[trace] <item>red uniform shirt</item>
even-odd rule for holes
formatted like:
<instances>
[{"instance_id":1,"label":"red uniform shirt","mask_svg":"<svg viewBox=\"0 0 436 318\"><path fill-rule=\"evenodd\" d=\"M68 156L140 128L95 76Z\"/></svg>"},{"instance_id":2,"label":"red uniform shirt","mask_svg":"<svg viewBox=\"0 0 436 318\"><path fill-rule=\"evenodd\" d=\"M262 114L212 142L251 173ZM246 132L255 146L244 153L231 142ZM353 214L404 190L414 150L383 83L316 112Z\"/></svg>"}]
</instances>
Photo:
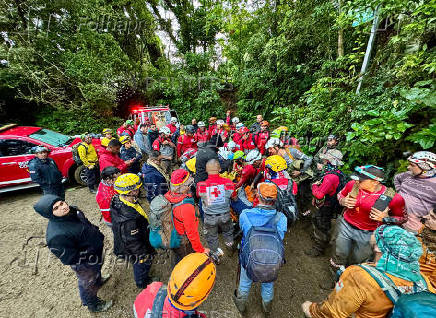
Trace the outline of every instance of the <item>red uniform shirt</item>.
<instances>
[{"instance_id":1,"label":"red uniform shirt","mask_svg":"<svg viewBox=\"0 0 436 318\"><path fill-rule=\"evenodd\" d=\"M170 141L172 140L169 138L164 138L161 136L160 136L156 139L155 140L152 145L153 150L158 151L160 151L160 147L161 143L163 143L165 140Z\"/></svg>"},{"instance_id":2,"label":"red uniform shirt","mask_svg":"<svg viewBox=\"0 0 436 318\"><path fill-rule=\"evenodd\" d=\"M254 181L254 179L259 172L259 169L254 168L253 165L247 165L242 169L241 176L241 177L239 181L235 186L236 189L242 186L249 185Z\"/></svg>"},{"instance_id":3,"label":"red uniform shirt","mask_svg":"<svg viewBox=\"0 0 436 318\"><path fill-rule=\"evenodd\" d=\"M197 143L200 142L205 142L209 141L210 137L208 130L204 129L206 130L203 131L199 128L196 132L194 136L194 139L195 137Z\"/></svg>"},{"instance_id":4,"label":"red uniform shirt","mask_svg":"<svg viewBox=\"0 0 436 318\"><path fill-rule=\"evenodd\" d=\"M321 184L320 185L314 184L312 186L312 193L315 198L319 199L323 199L326 195L333 196L335 195L336 191L337 188L340 182L340 178L336 175L332 173L325 175Z\"/></svg>"},{"instance_id":5,"label":"red uniform shirt","mask_svg":"<svg viewBox=\"0 0 436 318\"><path fill-rule=\"evenodd\" d=\"M372 193L359 189L358 195L356 199L356 206L351 209L347 208L344 214L344 218L347 222L361 230L373 231L383 223L375 221L369 218L371 209L375 202L379 197L387 188L383 185L380 191ZM389 205L389 217L398 225L399 225L407 221L407 215L405 209L405 203L403 197L396 193ZM346 196L352 191L355 181L351 180L346 185L343 190L338 193L338 200L340 200Z\"/></svg>"},{"instance_id":6,"label":"red uniform shirt","mask_svg":"<svg viewBox=\"0 0 436 318\"><path fill-rule=\"evenodd\" d=\"M268 131L263 131L265 132L260 132L254 135L254 138L255 144L261 153L262 154L266 153L265 152L265 146L269 138L269 134L270 135Z\"/></svg>"},{"instance_id":7,"label":"red uniform shirt","mask_svg":"<svg viewBox=\"0 0 436 318\"><path fill-rule=\"evenodd\" d=\"M105 168L111 166L113 166L119 169L122 173L126 173L128 167L125 163L117 154L113 154L107 150L105 149L101 149L99 153L99 162L100 172Z\"/></svg>"},{"instance_id":8,"label":"red uniform shirt","mask_svg":"<svg viewBox=\"0 0 436 318\"><path fill-rule=\"evenodd\" d=\"M216 129L217 125L215 124L211 125L209 125L208 130L209 136L212 136L213 131Z\"/></svg>"},{"instance_id":9,"label":"red uniform shirt","mask_svg":"<svg viewBox=\"0 0 436 318\"><path fill-rule=\"evenodd\" d=\"M177 156L180 157L187 149L192 148L197 149L197 144L196 140L194 136L189 136L185 134L181 136L179 136L177 144Z\"/></svg>"},{"instance_id":10,"label":"red uniform shirt","mask_svg":"<svg viewBox=\"0 0 436 318\"><path fill-rule=\"evenodd\" d=\"M254 139L252 134L250 133L247 138L248 139L241 139L242 143L242 145L241 149L246 153L251 150L256 148L256 145L253 139Z\"/></svg>"},{"instance_id":11,"label":"red uniform shirt","mask_svg":"<svg viewBox=\"0 0 436 318\"><path fill-rule=\"evenodd\" d=\"M122 126L118 128L117 131L118 136L120 136L125 132L132 138L134 137L135 131L134 127L130 126L126 127Z\"/></svg>"},{"instance_id":12,"label":"red uniform shirt","mask_svg":"<svg viewBox=\"0 0 436 318\"><path fill-rule=\"evenodd\" d=\"M212 132L211 136L212 136L217 134L221 136L223 141L227 139L228 135L228 131L227 131L223 128L219 129L219 131L216 127Z\"/></svg>"},{"instance_id":13,"label":"red uniform shirt","mask_svg":"<svg viewBox=\"0 0 436 318\"><path fill-rule=\"evenodd\" d=\"M111 201L116 192L113 187L113 186L108 185L103 182L100 182L96 196L96 200L102 214L104 220L107 222L111 223L111 219L110 208Z\"/></svg>"},{"instance_id":14,"label":"red uniform shirt","mask_svg":"<svg viewBox=\"0 0 436 318\"><path fill-rule=\"evenodd\" d=\"M177 131L177 126L173 124L168 124L167 126L170 130L172 135L173 134Z\"/></svg>"}]
</instances>

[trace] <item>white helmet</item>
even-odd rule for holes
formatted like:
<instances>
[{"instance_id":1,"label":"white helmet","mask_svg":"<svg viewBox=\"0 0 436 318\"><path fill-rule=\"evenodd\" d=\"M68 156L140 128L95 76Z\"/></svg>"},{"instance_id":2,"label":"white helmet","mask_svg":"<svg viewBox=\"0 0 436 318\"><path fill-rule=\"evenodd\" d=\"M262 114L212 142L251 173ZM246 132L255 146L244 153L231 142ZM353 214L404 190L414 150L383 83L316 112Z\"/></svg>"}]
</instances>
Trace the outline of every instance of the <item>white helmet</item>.
<instances>
[{"instance_id":1,"label":"white helmet","mask_svg":"<svg viewBox=\"0 0 436 318\"><path fill-rule=\"evenodd\" d=\"M230 151L233 151L237 146L235 142L231 140L231 141L228 142L227 147Z\"/></svg>"},{"instance_id":2,"label":"white helmet","mask_svg":"<svg viewBox=\"0 0 436 318\"><path fill-rule=\"evenodd\" d=\"M243 126L244 128L244 124L240 122L236 124L235 128L238 130L242 128Z\"/></svg>"},{"instance_id":3,"label":"white helmet","mask_svg":"<svg viewBox=\"0 0 436 318\"><path fill-rule=\"evenodd\" d=\"M412 162L418 165L419 168L425 171L430 171L436 169L436 154L433 153L428 151L420 151L413 154L413 155L408 158L408 161Z\"/></svg>"},{"instance_id":4,"label":"white helmet","mask_svg":"<svg viewBox=\"0 0 436 318\"><path fill-rule=\"evenodd\" d=\"M161 127L159 130L159 134L171 135L171 132L169 128L165 126Z\"/></svg>"},{"instance_id":5,"label":"white helmet","mask_svg":"<svg viewBox=\"0 0 436 318\"><path fill-rule=\"evenodd\" d=\"M218 153L218 155L222 158L226 160L232 160L233 156L233 153L225 148L224 147L220 147Z\"/></svg>"},{"instance_id":6,"label":"white helmet","mask_svg":"<svg viewBox=\"0 0 436 318\"><path fill-rule=\"evenodd\" d=\"M201 122L198 122L198 127L205 127L206 126L204 122L203 121L199 121Z\"/></svg>"},{"instance_id":7,"label":"white helmet","mask_svg":"<svg viewBox=\"0 0 436 318\"><path fill-rule=\"evenodd\" d=\"M262 156L259 150L257 149L252 149L254 150L250 150L246 156L245 161L250 164L253 164L255 161L263 159L262 158Z\"/></svg>"},{"instance_id":8,"label":"white helmet","mask_svg":"<svg viewBox=\"0 0 436 318\"><path fill-rule=\"evenodd\" d=\"M240 121L238 117L233 117L235 118L231 118L233 119L231 120L234 125L238 124Z\"/></svg>"},{"instance_id":9,"label":"white helmet","mask_svg":"<svg viewBox=\"0 0 436 318\"><path fill-rule=\"evenodd\" d=\"M268 140L265 146L265 149L267 149L275 147L281 147L283 146L283 142L280 139L276 138L272 138Z\"/></svg>"},{"instance_id":10,"label":"white helmet","mask_svg":"<svg viewBox=\"0 0 436 318\"><path fill-rule=\"evenodd\" d=\"M220 119L216 121L216 124L219 125L224 125L224 121L221 119Z\"/></svg>"},{"instance_id":11,"label":"white helmet","mask_svg":"<svg viewBox=\"0 0 436 318\"><path fill-rule=\"evenodd\" d=\"M175 117L171 117L171 123L178 123L178 119Z\"/></svg>"}]
</instances>

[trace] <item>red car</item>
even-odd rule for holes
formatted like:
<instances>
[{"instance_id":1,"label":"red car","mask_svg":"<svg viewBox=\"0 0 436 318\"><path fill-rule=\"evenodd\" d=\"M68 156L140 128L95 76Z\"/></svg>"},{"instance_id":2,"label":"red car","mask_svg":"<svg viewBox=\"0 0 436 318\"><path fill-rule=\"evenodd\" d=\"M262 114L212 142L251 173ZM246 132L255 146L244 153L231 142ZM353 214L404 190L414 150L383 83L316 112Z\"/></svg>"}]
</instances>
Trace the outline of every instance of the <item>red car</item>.
<instances>
[{"instance_id":1,"label":"red car","mask_svg":"<svg viewBox=\"0 0 436 318\"><path fill-rule=\"evenodd\" d=\"M75 179L79 184L86 185L86 177L83 172L83 166L77 166L72 157L72 146L80 142L80 138L65 135L46 129L38 127L20 126L13 124L0 127L0 193L20 189L39 186L31 181L28 169L28 162L35 156L32 152L32 148L39 145L45 146L51 151L49 155L55 161L65 179ZM93 146L100 147L100 139L93 139Z\"/></svg>"}]
</instances>

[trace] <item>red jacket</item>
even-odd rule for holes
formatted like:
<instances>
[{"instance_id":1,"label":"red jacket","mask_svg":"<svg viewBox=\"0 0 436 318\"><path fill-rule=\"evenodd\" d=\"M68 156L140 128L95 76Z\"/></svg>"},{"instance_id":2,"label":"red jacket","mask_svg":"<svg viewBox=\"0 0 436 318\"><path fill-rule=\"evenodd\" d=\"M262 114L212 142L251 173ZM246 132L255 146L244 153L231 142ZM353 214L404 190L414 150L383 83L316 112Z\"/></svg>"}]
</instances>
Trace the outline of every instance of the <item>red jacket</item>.
<instances>
[{"instance_id":1,"label":"red jacket","mask_svg":"<svg viewBox=\"0 0 436 318\"><path fill-rule=\"evenodd\" d=\"M210 137L209 131L205 129L204 131L201 131L200 127L196 132L194 136L194 139L195 137L197 143L200 142L205 142L209 141Z\"/></svg>"},{"instance_id":2,"label":"red jacket","mask_svg":"<svg viewBox=\"0 0 436 318\"><path fill-rule=\"evenodd\" d=\"M111 219L110 208L111 201L116 192L113 187L106 184L102 181L103 182L100 182L96 196L96 200L102 214L104 220L107 222L111 223Z\"/></svg>"},{"instance_id":3,"label":"red jacket","mask_svg":"<svg viewBox=\"0 0 436 318\"><path fill-rule=\"evenodd\" d=\"M156 138L152 145L153 150L158 151L160 151L160 147L162 143L166 140L171 142L171 138L163 138L162 136L158 136L160 137Z\"/></svg>"},{"instance_id":4,"label":"red jacket","mask_svg":"<svg viewBox=\"0 0 436 318\"><path fill-rule=\"evenodd\" d=\"M260 132L254 135L254 138L255 144L261 153L262 154L266 153L265 152L265 146L269 138L269 131L263 131L265 132Z\"/></svg>"},{"instance_id":5,"label":"red jacket","mask_svg":"<svg viewBox=\"0 0 436 318\"><path fill-rule=\"evenodd\" d=\"M124 133L122 132L127 132L130 137L133 138L135 131L134 127L131 126L125 127L122 125L117 129L117 133L119 137L120 136Z\"/></svg>"},{"instance_id":6,"label":"red jacket","mask_svg":"<svg viewBox=\"0 0 436 318\"><path fill-rule=\"evenodd\" d=\"M197 144L196 140L194 136L189 136L185 134L180 136L179 136L177 144L177 156L180 157L187 149L192 148L197 149Z\"/></svg>"},{"instance_id":7,"label":"red jacket","mask_svg":"<svg viewBox=\"0 0 436 318\"><path fill-rule=\"evenodd\" d=\"M153 306L154 301L159 291L163 284L162 282L154 282L149 284L146 289L142 290L138 295L135 300L133 308L134 312L134 316L140 318L151 317ZM165 299L164 304L162 309L162 313L158 317L178 318L182 318L188 315L184 312L175 308L170 302L167 295ZM206 318L205 314L194 311L202 318Z\"/></svg>"},{"instance_id":8,"label":"red jacket","mask_svg":"<svg viewBox=\"0 0 436 318\"><path fill-rule=\"evenodd\" d=\"M234 142L242 147L242 141L241 143L242 137L242 135L237 132L235 132L232 137L232 139Z\"/></svg>"},{"instance_id":9,"label":"red jacket","mask_svg":"<svg viewBox=\"0 0 436 318\"><path fill-rule=\"evenodd\" d=\"M216 129L217 125L215 124L211 125L209 125L208 130L209 136L212 136L213 131Z\"/></svg>"},{"instance_id":10,"label":"red jacket","mask_svg":"<svg viewBox=\"0 0 436 318\"><path fill-rule=\"evenodd\" d=\"M256 177L260 170L253 167L253 165L247 165L242 169L241 176L241 177L239 181L235 186L236 189L242 186L251 185L251 184L254 180L255 176Z\"/></svg>"},{"instance_id":11,"label":"red jacket","mask_svg":"<svg viewBox=\"0 0 436 318\"><path fill-rule=\"evenodd\" d=\"M356 200L357 200L356 206L351 209L345 209L344 218L347 222L361 230L373 231L382 224L369 218L371 209L375 202L385 191L386 187L383 185L380 191L373 193L369 193L363 190L359 190ZM405 202L402 196L396 193L389 205L389 216L390 220L397 225L401 225L407 221L407 213L405 209ZM338 194L338 200L340 200L346 196L352 191L355 181L351 180L346 185Z\"/></svg>"},{"instance_id":12,"label":"red jacket","mask_svg":"<svg viewBox=\"0 0 436 318\"><path fill-rule=\"evenodd\" d=\"M204 248L200 240L199 231L198 233L199 220L196 215L195 207L191 204L187 203L176 207L173 210L173 214L174 226L179 235L186 235L192 246L195 252L202 253L204 252ZM176 194L169 191L164 196L170 203L175 204L182 201L189 195L183 194Z\"/></svg>"},{"instance_id":13,"label":"red jacket","mask_svg":"<svg viewBox=\"0 0 436 318\"><path fill-rule=\"evenodd\" d=\"M338 187L340 182L340 178L336 175L332 173L330 173L325 175L321 184L320 185L314 184L312 186L312 193L315 198L319 199L323 199L326 195L330 196L334 196Z\"/></svg>"},{"instance_id":14,"label":"red jacket","mask_svg":"<svg viewBox=\"0 0 436 318\"><path fill-rule=\"evenodd\" d=\"M169 124L165 127L168 127L170 130L172 135L173 134L177 131L177 126L173 124Z\"/></svg>"},{"instance_id":15,"label":"red jacket","mask_svg":"<svg viewBox=\"0 0 436 318\"><path fill-rule=\"evenodd\" d=\"M212 132L211 137L214 135L218 135L217 134L221 136L223 141L225 141L227 138L229 134L228 131L227 131L223 128L219 129L219 131L216 127Z\"/></svg>"},{"instance_id":16,"label":"red jacket","mask_svg":"<svg viewBox=\"0 0 436 318\"><path fill-rule=\"evenodd\" d=\"M112 154L112 153L105 149L101 149L99 153L99 160L100 172L105 168L109 166L113 166L121 170L122 173L126 173L128 167L122 159L117 155Z\"/></svg>"},{"instance_id":17,"label":"red jacket","mask_svg":"<svg viewBox=\"0 0 436 318\"><path fill-rule=\"evenodd\" d=\"M251 150L256 148L256 145L253 139L254 139L252 134L250 133L248 136L247 140L241 139L242 145L241 149L246 153Z\"/></svg>"}]
</instances>

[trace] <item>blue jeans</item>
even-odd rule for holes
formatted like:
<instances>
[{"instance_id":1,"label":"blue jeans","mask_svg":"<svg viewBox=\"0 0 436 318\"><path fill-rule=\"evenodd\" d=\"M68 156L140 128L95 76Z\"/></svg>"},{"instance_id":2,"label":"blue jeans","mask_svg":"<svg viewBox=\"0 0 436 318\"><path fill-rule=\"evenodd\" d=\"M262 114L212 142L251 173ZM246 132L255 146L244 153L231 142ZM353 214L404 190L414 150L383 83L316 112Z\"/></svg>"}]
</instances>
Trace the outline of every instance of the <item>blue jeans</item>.
<instances>
[{"instance_id":1,"label":"blue jeans","mask_svg":"<svg viewBox=\"0 0 436 318\"><path fill-rule=\"evenodd\" d=\"M76 273L78 280L78 285L80 297L83 305L86 306L95 306L98 301L97 293L101 285L101 264L89 265L91 264L80 264L76 265L72 265L71 267Z\"/></svg>"},{"instance_id":2,"label":"blue jeans","mask_svg":"<svg viewBox=\"0 0 436 318\"><path fill-rule=\"evenodd\" d=\"M248 297L252 283L253 283L251 279L247 276L246 270L241 266L240 280L239 283L238 294L242 296L243 297ZM266 303L267 303L273 300L274 294L274 282L269 282L271 283L261 283L261 292L262 300Z\"/></svg>"},{"instance_id":3,"label":"blue jeans","mask_svg":"<svg viewBox=\"0 0 436 318\"><path fill-rule=\"evenodd\" d=\"M136 285L139 288L146 288L149 283L151 283L151 278L149 277L149 273L152 263L152 258L150 257L142 263L138 261L133 264L133 268L134 278Z\"/></svg>"}]
</instances>

